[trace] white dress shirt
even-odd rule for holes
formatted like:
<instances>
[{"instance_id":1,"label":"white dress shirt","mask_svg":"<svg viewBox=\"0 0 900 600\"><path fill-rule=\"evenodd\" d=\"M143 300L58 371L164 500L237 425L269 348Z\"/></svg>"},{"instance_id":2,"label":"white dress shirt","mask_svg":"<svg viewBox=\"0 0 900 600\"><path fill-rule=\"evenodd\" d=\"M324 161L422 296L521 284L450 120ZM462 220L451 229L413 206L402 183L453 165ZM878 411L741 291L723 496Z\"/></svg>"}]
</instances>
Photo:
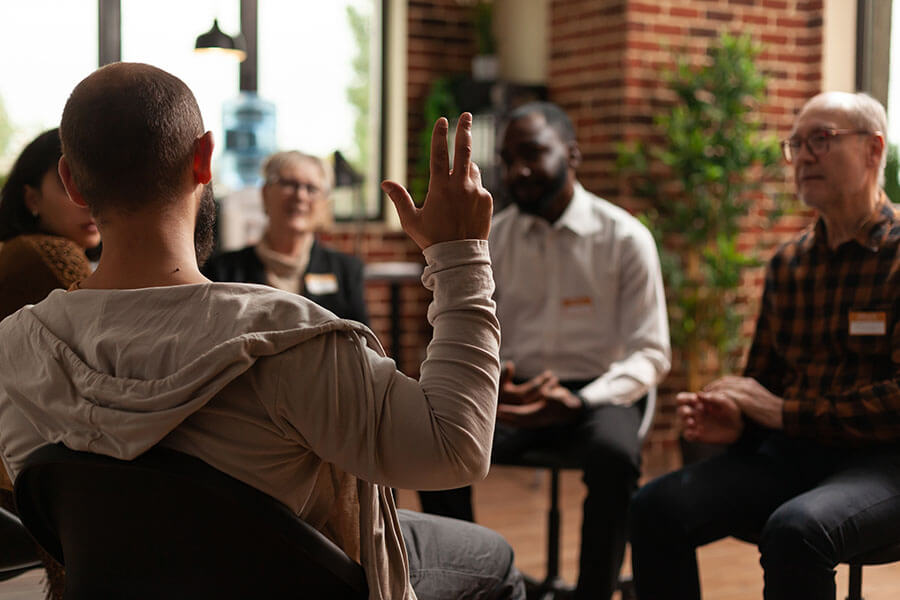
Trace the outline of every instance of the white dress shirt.
<instances>
[{"instance_id":1,"label":"white dress shirt","mask_svg":"<svg viewBox=\"0 0 900 600\"><path fill-rule=\"evenodd\" d=\"M514 204L496 215L489 240L496 288L497 312L502 329L501 360L514 362L516 378L531 378L549 368L563 380L593 380L578 392L588 405L612 404L627 405L636 401L663 378L670 368L670 346L664 290L656 246L650 232L635 218L622 209L590 193L576 183L574 198L556 223L520 212Z\"/></svg>"}]
</instances>

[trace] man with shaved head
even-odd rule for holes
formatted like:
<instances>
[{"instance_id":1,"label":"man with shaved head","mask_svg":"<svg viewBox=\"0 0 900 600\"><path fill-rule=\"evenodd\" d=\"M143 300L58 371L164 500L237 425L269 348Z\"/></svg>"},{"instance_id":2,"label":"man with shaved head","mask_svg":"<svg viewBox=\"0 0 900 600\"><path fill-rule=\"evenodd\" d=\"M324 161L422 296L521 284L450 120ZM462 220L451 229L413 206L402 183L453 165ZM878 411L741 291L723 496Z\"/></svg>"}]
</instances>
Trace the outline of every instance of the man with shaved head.
<instances>
[{"instance_id":1,"label":"man with shaved head","mask_svg":"<svg viewBox=\"0 0 900 600\"><path fill-rule=\"evenodd\" d=\"M471 114L460 116L452 172L447 149L448 121L442 117L434 126L430 186L421 210L399 183L384 182L406 232L422 248L427 264L422 282L435 294L428 313L435 332L417 382L399 372L366 326L342 319L302 297L265 286L209 282L198 269L208 251L212 223L211 160L214 139L204 129L195 97L179 79L150 65L118 63L103 67L77 85L62 115L60 175L72 201L90 207L103 236L104 248L97 270L68 291L58 290L38 305L26 307L0 324L0 456L11 475L16 478L27 455L40 446L61 441L70 448L131 460L157 444L192 455L274 497L337 544L364 568L371 599L522 598L525 592L508 544L496 534L476 525L396 510L390 487L437 489L469 484L488 473L499 376L499 329L492 300L493 286L487 242L492 204L471 159ZM228 597L229 574L222 573L219 590Z\"/></svg>"},{"instance_id":2,"label":"man with shaved head","mask_svg":"<svg viewBox=\"0 0 900 600\"><path fill-rule=\"evenodd\" d=\"M792 166L799 198L818 213L814 224L780 248L769 263L756 331L743 376L727 376L677 397L678 413L687 440L729 444L725 453L650 482L632 502L632 557L637 594L643 600L700 599L695 548L729 535L758 541L765 578L765 599L835 599L834 566L900 540L900 218L900 214L883 192L886 120L884 108L868 95L831 92L815 96L800 110L789 138L782 143L785 160Z\"/></svg>"}]
</instances>

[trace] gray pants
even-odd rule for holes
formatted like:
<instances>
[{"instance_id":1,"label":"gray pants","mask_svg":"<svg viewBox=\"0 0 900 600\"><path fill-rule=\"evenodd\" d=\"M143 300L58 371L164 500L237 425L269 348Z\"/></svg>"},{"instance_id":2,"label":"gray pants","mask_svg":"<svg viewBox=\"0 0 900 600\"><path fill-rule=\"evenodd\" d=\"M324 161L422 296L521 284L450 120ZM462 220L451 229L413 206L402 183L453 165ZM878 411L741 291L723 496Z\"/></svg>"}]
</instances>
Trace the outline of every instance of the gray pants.
<instances>
[{"instance_id":1,"label":"gray pants","mask_svg":"<svg viewBox=\"0 0 900 600\"><path fill-rule=\"evenodd\" d=\"M409 559L410 580L419 600L459 600L468 599L491 600L523 600L525 596L523 579L514 565L512 549L502 536L491 530L469 522L404 510L398 510L399 520Z\"/></svg>"}]
</instances>

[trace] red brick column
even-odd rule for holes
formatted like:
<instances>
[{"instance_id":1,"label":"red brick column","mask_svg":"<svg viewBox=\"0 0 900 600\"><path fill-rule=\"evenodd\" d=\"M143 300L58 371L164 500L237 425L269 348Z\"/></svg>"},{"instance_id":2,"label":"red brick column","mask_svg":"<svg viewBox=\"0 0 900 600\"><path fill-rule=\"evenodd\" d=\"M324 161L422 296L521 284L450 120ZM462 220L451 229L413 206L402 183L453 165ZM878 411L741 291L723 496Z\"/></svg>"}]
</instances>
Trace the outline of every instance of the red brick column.
<instances>
[{"instance_id":1,"label":"red brick column","mask_svg":"<svg viewBox=\"0 0 900 600\"><path fill-rule=\"evenodd\" d=\"M567 110L575 123L584 163L578 174L585 187L634 212L645 208L643 200L630 196L626 185L615 172L616 145L625 140L648 140L660 134L653 125L653 115L667 108L672 99L660 77L660 68L672 64L677 56L687 56L696 62L704 61L708 47L723 33L748 34L765 47L757 62L769 76L768 103L760 108L768 132L783 138L790 129L794 115L806 100L821 89L823 1L817 0L552 0L550 15L549 97ZM810 222L808 211L799 210L768 228L757 211L747 220L739 243L746 249L762 244L766 258L774 247ZM663 403L653 438L658 442L675 440L673 397L685 384L677 351L673 359L673 370L661 390ZM747 316L745 331L748 338L752 335L758 298L761 292L762 270L755 271L745 278L739 300L744 303ZM761 206L769 202L773 193L792 189L787 171L785 181L773 182L759 200Z\"/></svg>"}]
</instances>

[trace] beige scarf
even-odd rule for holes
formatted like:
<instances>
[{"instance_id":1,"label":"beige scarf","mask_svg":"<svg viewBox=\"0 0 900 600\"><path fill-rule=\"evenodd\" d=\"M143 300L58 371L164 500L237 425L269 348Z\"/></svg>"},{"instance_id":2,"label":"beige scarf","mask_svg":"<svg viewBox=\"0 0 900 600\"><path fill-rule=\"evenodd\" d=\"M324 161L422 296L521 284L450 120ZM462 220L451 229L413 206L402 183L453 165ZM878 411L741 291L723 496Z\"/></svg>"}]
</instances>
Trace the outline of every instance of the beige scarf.
<instances>
[{"instance_id":1,"label":"beige scarf","mask_svg":"<svg viewBox=\"0 0 900 600\"><path fill-rule=\"evenodd\" d=\"M301 294L303 290L303 276L308 266L311 248L314 240L313 236L308 236L304 241L304 245L297 256L290 256L276 251L271 248L264 237L260 241L255 248L255 252L263 264L266 272L267 283L274 288L293 293Z\"/></svg>"}]
</instances>

